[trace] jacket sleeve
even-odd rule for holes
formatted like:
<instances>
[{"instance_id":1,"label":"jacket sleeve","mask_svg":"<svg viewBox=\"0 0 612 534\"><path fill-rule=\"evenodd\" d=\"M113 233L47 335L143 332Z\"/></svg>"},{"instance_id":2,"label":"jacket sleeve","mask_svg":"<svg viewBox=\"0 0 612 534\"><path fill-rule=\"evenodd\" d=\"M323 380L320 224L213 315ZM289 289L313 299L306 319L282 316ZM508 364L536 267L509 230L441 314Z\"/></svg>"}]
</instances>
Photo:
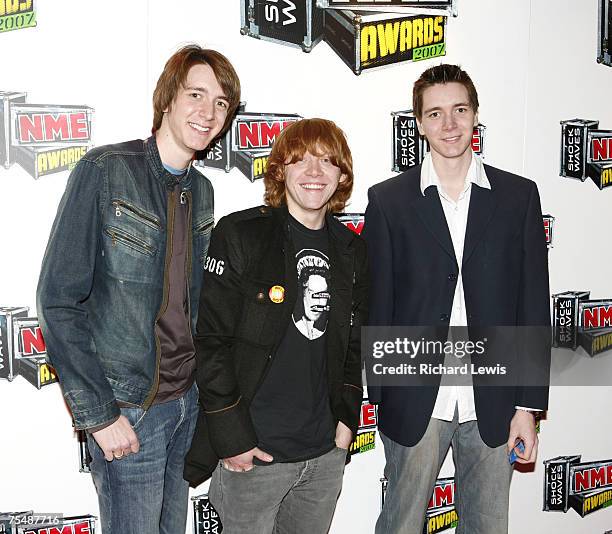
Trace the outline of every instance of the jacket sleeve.
<instances>
[{"instance_id":1,"label":"jacket sleeve","mask_svg":"<svg viewBox=\"0 0 612 534\"><path fill-rule=\"evenodd\" d=\"M543 410L547 409L548 401L548 387L551 358L550 307L548 263L548 256L539 197L536 184L531 182L523 229L523 252L517 324L522 331L520 338L524 346L521 352L519 365L523 379L516 391L515 406L520 406Z\"/></svg>"},{"instance_id":2,"label":"jacket sleeve","mask_svg":"<svg viewBox=\"0 0 612 534\"><path fill-rule=\"evenodd\" d=\"M236 326L241 314L244 299L240 288L241 278L245 269L245 261L240 248L239 237L234 224L227 218L222 218L212 233L204 273L195 339L197 366L196 378L202 407L205 413L211 445L220 458L226 458L248 451L257 445L257 439L247 405L243 402L235 371L233 353Z\"/></svg>"},{"instance_id":3,"label":"jacket sleeve","mask_svg":"<svg viewBox=\"0 0 612 534\"><path fill-rule=\"evenodd\" d=\"M104 169L95 163L87 160L81 160L71 174L56 216L43 260L37 291L37 310L50 361L56 370L62 387L65 399L71 411L77 430L105 426L121 415L114 396L97 354L91 331L85 304L91 292L99 249L98 242L100 234L101 216L105 199L103 186L105 182Z\"/></svg>"},{"instance_id":4,"label":"jacket sleeve","mask_svg":"<svg viewBox=\"0 0 612 534\"><path fill-rule=\"evenodd\" d=\"M365 215L365 223L362 235L366 242L367 246L369 270L369 291L370 299L369 314L367 322L367 326L388 326L392 324L394 295L393 274L393 260L391 236L388 221L381 207L380 202L374 190L370 188L368 192L368 204ZM377 403L381 402L381 385L373 383L368 383L368 394L370 402ZM369 380L373 378L366 368L366 375Z\"/></svg>"},{"instance_id":5,"label":"jacket sleeve","mask_svg":"<svg viewBox=\"0 0 612 534\"><path fill-rule=\"evenodd\" d=\"M356 255L356 261L352 297L352 308L348 347L344 368L343 401L343 408L339 419L356 435L359 422L361 403L363 397L361 343L361 328L367 323L368 307L368 267L364 241L359 241L359 249L360 253Z\"/></svg>"}]
</instances>

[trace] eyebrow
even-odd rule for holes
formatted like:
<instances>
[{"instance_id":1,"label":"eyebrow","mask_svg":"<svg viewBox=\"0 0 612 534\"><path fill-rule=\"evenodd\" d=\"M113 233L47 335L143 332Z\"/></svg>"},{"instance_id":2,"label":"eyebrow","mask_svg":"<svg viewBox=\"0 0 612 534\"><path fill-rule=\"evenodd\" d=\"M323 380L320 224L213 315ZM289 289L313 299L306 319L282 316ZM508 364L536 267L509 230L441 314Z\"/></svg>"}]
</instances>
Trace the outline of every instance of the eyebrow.
<instances>
[{"instance_id":1,"label":"eyebrow","mask_svg":"<svg viewBox=\"0 0 612 534\"><path fill-rule=\"evenodd\" d=\"M430 108L423 111L423 114L427 114L431 112L440 110L443 109L439 106L435 106L435 107ZM453 104L453 108L462 107L471 107L469 103L460 102L462 103Z\"/></svg>"},{"instance_id":2,"label":"eyebrow","mask_svg":"<svg viewBox=\"0 0 612 534\"><path fill-rule=\"evenodd\" d=\"M198 91L204 93L209 93L208 89L202 87L192 86L185 86L185 90L190 91ZM223 94L218 97L225 100L229 102L229 98L224 94Z\"/></svg>"}]
</instances>

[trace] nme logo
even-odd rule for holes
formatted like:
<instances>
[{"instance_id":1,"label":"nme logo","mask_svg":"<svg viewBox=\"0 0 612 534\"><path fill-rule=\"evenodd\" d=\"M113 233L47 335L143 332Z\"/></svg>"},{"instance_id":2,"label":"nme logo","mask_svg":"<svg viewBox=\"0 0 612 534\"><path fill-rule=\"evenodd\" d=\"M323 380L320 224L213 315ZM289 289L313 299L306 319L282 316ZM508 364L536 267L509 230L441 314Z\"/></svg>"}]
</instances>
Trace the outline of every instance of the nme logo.
<instances>
[{"instance_id":1,"label":"nme logo","mask_svg":"<svg viewBox=\"0 0 612 534\"><path fill-rule=\"evenodd\" d=\"M576 493L581 492L585 492L597 489L612 487L612 464L607 465L592 467L574 472L573 488Z\"/></svg>"},{"instance_id":2,"label":"nme logo","mask_svg":"<svg viewBox=\"0 0 612 534\"><path fill-rule=\"evenodd\" d=\"M22 350L22 356L31 356L46 353L46 347L40 326L28 327L21 329L19 334L20 338L20 343Z\"/></svg>"},{"instance_id":3,"label":"nme logo","mask_svg":"<svg viewBox=\"0 0 612 534\"><path fill-rule=\"evenodd\" d=\"M591 160L594 162L605 162L612 161L612 136L608 137L596 137L591 140Z\"/></svg>"},{"instance_id":4,"label":"nme logo","mask_svg":"<svg viewBox=\"0 0 612 534\"><path fill-rule=\"evenodd\" d=\"M89 141L90 135L87 118L85 112L67 112L63 113L42 113L20 114L17 115L19 143L39 143L43 144L61 141Z\"/></svg>"},{"instance_id":5,"label":"nme logo","mask_svg":"<svg viewBox=\"0 0 612 534\"><path fill-rule=\"evenodd\" d=\"M359 430L370 429L375 428L377 424L377 409L375 405L370 403L368 399L364 399L362 403L360 415Z\"/></svg>"},{"instance_id":6,"label":"nme logo","mask_svg":"<svg viewBox=\"0 0 612 534\"><path fill-rule=\"evenodd\" d=\"M263 149L271 147L274 141L281 131L295 120L285 120L283 121L259 121L239 122L237 125L238 149Z\"/></svg>"},{"instance_id":7,"label":"nme logo","mask_svg":"<svg viewBox=\"0 0 612 534\"><path fill-rule=\"evenodd\" d=\"M278 0L267 0L264 10L266 20L273 23L279 23L280 21L281 13L283 16L282 25L285 26L293 24L298 21L293 13L296 9L296 4L291 0L281 0L282 8L277 4L279 4Z\"/></svg>"},{"instance_id":8,"label":"nme logo","mask_svg":"<svg viewBox=\"0 0 612 534\"><path fill-rule=\"evenodd\" d=\"M428 505L428 512L434 510L455 505L455 483L453 479L439 479L437 482Z\"/></svg>"}]
</instances>

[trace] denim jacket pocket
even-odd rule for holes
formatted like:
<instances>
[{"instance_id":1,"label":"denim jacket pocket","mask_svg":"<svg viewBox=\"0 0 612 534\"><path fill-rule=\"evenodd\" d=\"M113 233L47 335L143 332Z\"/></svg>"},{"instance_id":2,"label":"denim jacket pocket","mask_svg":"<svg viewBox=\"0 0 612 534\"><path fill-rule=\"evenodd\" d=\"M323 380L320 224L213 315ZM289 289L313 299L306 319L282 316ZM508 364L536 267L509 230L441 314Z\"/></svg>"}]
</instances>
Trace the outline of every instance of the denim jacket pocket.
<instances>
[{"instance_id":1,"label":"denim jacket pocket","mask_svg":"<svg viewBox=\"0 0 612 534\"><path fill-rule=\"evenodd\" d=\"M108 274L112 277L126 281L151 282L156 279L156 271L158 262L156 257L163 243L164 235L161 224L158 218L133 203L115 197L111 202L103 228L103 253Z\"/></svg>"}]
</instances>

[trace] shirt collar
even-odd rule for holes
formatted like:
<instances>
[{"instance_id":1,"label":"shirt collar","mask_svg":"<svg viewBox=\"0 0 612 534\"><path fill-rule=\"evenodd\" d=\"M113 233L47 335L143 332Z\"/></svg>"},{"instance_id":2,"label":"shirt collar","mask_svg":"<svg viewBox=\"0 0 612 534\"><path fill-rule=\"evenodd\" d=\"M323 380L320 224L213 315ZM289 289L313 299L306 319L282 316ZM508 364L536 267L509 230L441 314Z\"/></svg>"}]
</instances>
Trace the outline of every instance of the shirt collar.
<instances>
[{"instance_id":1,"label":"shirt collar","mask_svg":"<svg viewBox=\"0 0 612 534\"><path fill-rule=\"evenodd\" d=\"M483 162L480 157L472 152L472 159L465 180L464 192L472 183L482 188L491 189L490 183L487 177ZM435 170L430 153L426 153L421 167L420 182L420 186L423 196L428 187L433 186L441 190L439 178Z\"/></svg>"}]
</instances>

